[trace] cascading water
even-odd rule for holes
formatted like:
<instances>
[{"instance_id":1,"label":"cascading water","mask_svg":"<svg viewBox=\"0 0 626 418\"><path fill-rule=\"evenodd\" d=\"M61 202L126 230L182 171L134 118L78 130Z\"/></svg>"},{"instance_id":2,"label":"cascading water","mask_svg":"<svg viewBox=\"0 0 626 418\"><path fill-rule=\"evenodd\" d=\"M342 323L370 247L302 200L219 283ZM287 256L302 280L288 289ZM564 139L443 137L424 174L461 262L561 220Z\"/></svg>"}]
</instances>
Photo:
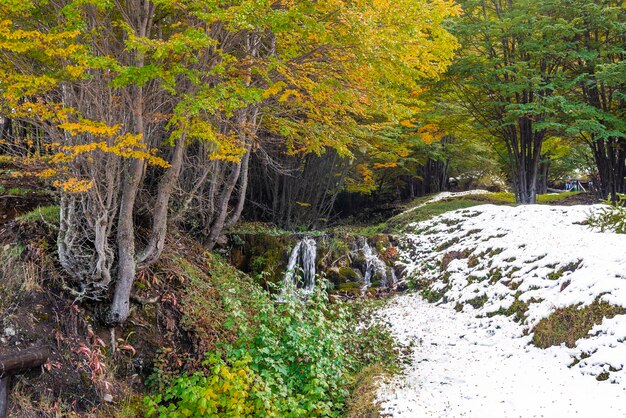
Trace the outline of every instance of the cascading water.
<instances>
[{"instance_id":1,"label":"cascading water","mask_svg":"<svg viewBox=\"0 0 626 418\"><path fill-rule=\"evenodd\" d=\"M306 293L312 292L315 288L316 258L317 250L315 241L309 237L305 237L296 244L292 251L288 262L287 269L283 277L284 287L284 291L289 291L293 292L297 289L301 289Z\"/></svg>"},{"instance_id":2,"label":"cascading water","mask_svg":"<svg viewBox=\"0 0 626 418\"><path fill-rule=\"evenodd\" d=\"M383 260L379 256L377 251L369 245L368 240L362 237L357 242L356 248L353 252L353 254L362 256L364 260L363 270L364 287L370 287L372 284L372 278L377 278L380 282L381 287L392 287L396 280L395 273L393 269L387 266Z\"/></svg>"}]
</instances>

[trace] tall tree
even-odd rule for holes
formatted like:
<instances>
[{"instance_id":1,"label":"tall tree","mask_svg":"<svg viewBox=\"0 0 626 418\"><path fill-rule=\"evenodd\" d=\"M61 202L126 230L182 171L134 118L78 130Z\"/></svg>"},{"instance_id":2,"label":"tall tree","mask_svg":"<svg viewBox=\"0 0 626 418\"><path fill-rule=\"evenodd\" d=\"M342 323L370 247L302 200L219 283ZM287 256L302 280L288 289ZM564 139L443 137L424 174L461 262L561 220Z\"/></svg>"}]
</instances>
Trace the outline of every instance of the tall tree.
<instances>
[{"instance_id":1,"label":"tall tree","mask_svg":"<svg viewBox=\"0 0 626 418\"><path fill-rule=\"evenodd\" d=\"M535 203L543 143L549 128L553 127L555 111L554 99L555 91L562 85L564 58L569 45L568 38L574 24L558 17L558 10L551 1L520 0L466 0L461 2L464 12L463 17L455 21L452 27L463 46L461 56L452 69L452 75L456 81L460 100L481 124L485 127L506 146L509 161L510 175L517 201L521 203Z\"/></svg>"},{"instance_id":2,"label":"tall tree","mask_svg":"<svg viewBox=\"0 0 626 418\"><path fill-rule=\"evenodd\" d=\"M561 0L559 4L561 12L560 17L574 23L571 34L571 42L566 67L570 88L564 94L562 105L564 129L567 133L580 136L590 147L596 163L599 180L599 190L602 197L617 200L617 193L626 193L626 64L624 60L626 56L626 9L622 1L612 0Z\"/></svg>"}]
</instances>

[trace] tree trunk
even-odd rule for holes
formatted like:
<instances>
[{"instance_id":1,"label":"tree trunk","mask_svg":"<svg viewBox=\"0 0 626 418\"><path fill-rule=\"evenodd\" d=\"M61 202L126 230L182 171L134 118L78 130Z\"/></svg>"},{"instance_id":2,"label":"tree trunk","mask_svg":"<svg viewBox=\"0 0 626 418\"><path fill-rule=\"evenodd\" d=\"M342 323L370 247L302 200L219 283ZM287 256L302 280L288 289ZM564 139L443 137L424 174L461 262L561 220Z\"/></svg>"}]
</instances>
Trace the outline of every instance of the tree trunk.
<instances>
[{"instance_id":1,"label":"tree trunk","mask_svg":"<svg viewBox=\"0 0 626 418\"><path fill-rule=\"evenodd\" d=\"M618 193L622 193L626 192L626 184L624 177L626 173L626 141L618 138L613 138L608 140L600 139L592 139L590 144L597 167L600 181L599 190L602 198L610 198L614 203L618 198Z\"/></svg>"},{"instance_id":2,"label":"tree trunk","mask_svg":"<svg viewBox=\"0 0 626 418\"><path fill-rule=\"evenodd\" d=\"M510 131L509 135L506 139L512 169L513 183L517 202L523 204L535 204L537 196L537 188L541 150L545 131L533 132L532 122L529 117L522 117L518 119L518 130Z\"/></svg>"},{"instance_id":3,"label":"tree trunk","mask_svg":"<svg viewBox=\"0 0 626 418\"><path fill-rule=\"evenodd\" d=\"M19 373L43 365L48 359L50 355L50 350L46 348L33 347L22 350L17 353L0 357L0 418L6 418L8 409L8 395L11 375Z\"/></svg>"},{"instance_id":4,"label":"tree trunk","mask_svg":"<svg viewBox=\"0 0 626 418\"><path fill-rule=\"evenodd\" d=\"M45 347L32 347L20 351L14 354L6 355L0 357L0 377L16 374L44 364L48 359L50 355L50 350Z\"/></svg>"},{"instance_id":5,"label":"tree trunk","mask_svg":"<svg viewBox=\"0 0 626 418\"><path fill-rule=\"evenodd\" d=\"M224 185L217 206L216 204L217 216L211 227L207 242L207 246L210 251L213 248L223 230L228 211L228 206L231 196L240 174L242 163L234 163L234 166L230 169L232 170Z\"/></svg>"},{"instance_id":6,"label":"tree trunk","mask_svg":"<svg viewBox=\"0 0 626 418\"><path fill-rule=\"evenodd\" d=\"M153 215L153 223L150 238L146 248L142 251L137 260L138 268L143 268L157 261L162 253L165 241L167 230L168 215L170 198L177 182L180 174L183 161L186 136L184 133L176 142L170 167L160 180Z\"/></svg>"},{"instance_id":7,"label":"tree trunk","mask_svg":"<svg viewBox=\"0 0 626 418\"><path fill-rule=\"evenodd\" d=\"M134 214L135 203L145 164L143 159L132 159L123 179L122 187L123 187L117 226L118 266L117 280L109 317L110 324L114 326L124 323L128 317L130 306L130 295L136 272L136 260ZM145 135L145 130L143 108L143 89L138 87L133 101L134 129L135 134ZM146 137L141 139L146 144Z\"/></svg>"},{"instance_id":8,"label":"tree trunk","mask_svg":"<svg viewBox=\"0 0 626 418\"><path fill-rule=\"evenodd\" d=\"M239 220L243 211L246 198L248 183L248 174L250 154L252 151L248 150L242 160L241 165L240 172L239 185L238 200L237 205L229 219L225 222L224 229L230 228L236 224Z\"/></svg>"},{"instance_id":9,"label":"tree trunk","mask_svg":"<svg viewBox=\"0 0 626 418\"><path fill-rule=\"evenodd\" d=\"M550 157L550 151L542 156L540 163L539 172L540 172L539 177L538 186L538 194L543 194L547 193L547 181L549 173L550 163L551 162Z\"/></svg>"}]
</instances>

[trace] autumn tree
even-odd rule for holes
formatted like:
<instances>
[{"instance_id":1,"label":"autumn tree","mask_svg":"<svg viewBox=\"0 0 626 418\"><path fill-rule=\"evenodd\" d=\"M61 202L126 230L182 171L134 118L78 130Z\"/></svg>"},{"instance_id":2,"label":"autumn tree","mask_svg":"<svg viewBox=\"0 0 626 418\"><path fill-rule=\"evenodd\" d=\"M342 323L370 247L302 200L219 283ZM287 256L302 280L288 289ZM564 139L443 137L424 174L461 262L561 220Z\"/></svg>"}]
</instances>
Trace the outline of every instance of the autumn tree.
<instances>
[{"instance_id":1,"label":"autumn tree","mask_svg":"<svg viewBox=\"0 0 626 418\"><path fill-rule=\"evenodd\" d=\"M77 288L77 297L107 301L114 286L109 322L113 325L123 323L129 314L129 299L136 272L157 261L162 253L171 219L203 237L210 249L224 229L238 220L246 200L250 153L265 149L264 137L257 135L261 126L293 156L332 150L349 159L356 147L367 151L369 134L401 119L411 111L411 93L421 78L434 76L448 66L455 43L440 23L457 9L445 0L386 2L305 1L285 2L241 0L227 4L218 1L130 0L3 1L0 28L0 113L41 129L50 155L39 175L53 177L61 192L61 220L58 241L59 261ZM385 115L380 123L366 123L374 115Z\"/></svg>"}]
</instances>

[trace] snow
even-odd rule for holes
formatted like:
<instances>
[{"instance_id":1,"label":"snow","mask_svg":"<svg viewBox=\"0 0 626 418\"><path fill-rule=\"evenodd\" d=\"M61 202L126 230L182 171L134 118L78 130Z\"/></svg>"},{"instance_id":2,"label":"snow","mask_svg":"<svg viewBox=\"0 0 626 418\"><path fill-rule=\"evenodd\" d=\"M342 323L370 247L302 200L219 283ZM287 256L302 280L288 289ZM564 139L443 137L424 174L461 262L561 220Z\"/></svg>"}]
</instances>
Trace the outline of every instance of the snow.
<instances>
[{"instance_id":1,"label":"snow","mask_svg":"<svg viewBox=\"0 0 626 418\"><path fill-rule=\"evenodd\" d=\"M592 211L598 211L602 206L504 206L484 205L447 213L430 220L410 225L402 246L401 263L404 271L402 280L419 281L445 296L439 304L431 304L414 294L399 296L380 313L380 318L391 324L393 333L400 342L415 342L411 363L402 374L381 385L378 396L385 413L394 416L524 416L626 416L626 315L618 315L597 325L571 349L563 345L541 350L530 343L533 327L557 309L574 305L586 306L597 300L626 308L626 235L593 231L583 223ZM522 322L495 312L508 309L517 300L529 305ZM596 381L595 376L609 372L607 381ZM485 305L476 304L476 297L486 300Z\"/></svg>"},{"instance_id":2,"label":"snow","mask_svg":"<svg viewBox=\"0 0 626 418\"><path fill-rule=\"evenodd\" d=\"M403 215L409 213L415 210L423 207L429 204L443 200L456 198L471 195L478 195L489 194L490 192L486 190L478 189L460 192L440 192L430 199L403 212L400 214Z\"/></svg>"},{"instance_id":3,"label":"snow","mask_svg":"<svg viewBox=\"0 0 626 418\"><path fill-rule=\"evenodd\" d=\"M466 312L458 313L447 307L430 304L416 295L407 295L396 298L381 314L382 318L392 323L395 335L404 341L416 340L411 364L403 373L382 385L378 393L383 414L398 417L619 417L626 416L626 386L597 381L561 364L567 355L554 348L543 350L528 345L530 337L520 337L517 329L509 319L499 316L488 319L476 319L473 314Z\"/></svg>"}]
</instances>

